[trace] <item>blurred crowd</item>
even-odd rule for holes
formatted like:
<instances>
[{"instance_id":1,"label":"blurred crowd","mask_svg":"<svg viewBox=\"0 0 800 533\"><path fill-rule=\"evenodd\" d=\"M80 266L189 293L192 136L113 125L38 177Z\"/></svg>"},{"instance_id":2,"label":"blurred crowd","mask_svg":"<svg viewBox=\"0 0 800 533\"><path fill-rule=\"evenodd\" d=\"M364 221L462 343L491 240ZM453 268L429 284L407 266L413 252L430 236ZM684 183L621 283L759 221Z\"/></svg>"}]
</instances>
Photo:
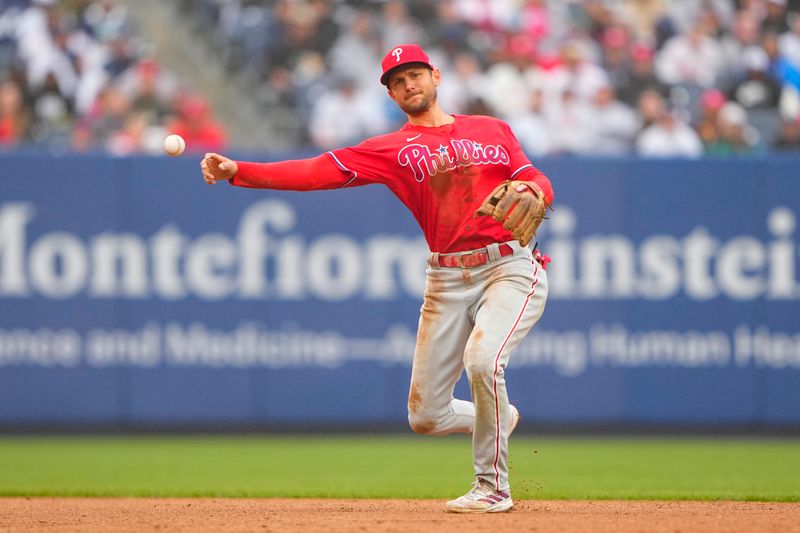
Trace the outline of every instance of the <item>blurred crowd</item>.
<instances>
[{"instance_id":1,"label":"blurred crowd","mask_svg":"<svg viewBox=\"0 0 800 533\"><path fill-rule=\"evenodd\" d=\"M153 47L142 38L125 7L115 0L0 0L0 149L43 148L55 153L101 151L117 155L140 153L162 153L162 142L167 132L178 133L186 139L187 145L196 150L220 149L225 146L227 137L224 129L213 116L208 104L157 62Z\"/></svg>"},{"instance_id":2,"label":"blurred crowd","mask_svg":"<svg viewBox=\"0 0 800 533\"><path fill-rule=\"evenodd\" d=\"M564 154L682 156L747 154L800 149L800 0L378 0L344 1L322 0L178 0L179 9L190 17L198 33L213 43L231 72L245 73L260 108L273 120L297 123L295 144L328 148L352 144L367 136L391 130L404 121L378 83L381 56L396 43L421 43L444 73L439 95L443 109L451 113L483 113L508 120L530 155Z\"/></svg>"},{"instance_id":3,"label":"blurred crowd","mask_svg":"<svg viewBox=\"0 0 800 533\"><path fill-rule=\"evenodd\" d=\"M353 144L368 136L393 130L406 120L377 82L382 54L397 43L422 43L444 75L438 98L449 113L487 113L507 120L530 155L588 155L718 156L800 150L800 0L173 0L173 5L204 42L210 44L231 74L244 82L259 111L297 148L312 145L324 149ZM143 38L120 0L0 0L0 149L33 146L58 151L107 151L113 154L159 153L166 132L181 133L190 148L201 151L225 149L227 134L205 101L157 61L157 50Z\"/></svg>"}]
</instances>

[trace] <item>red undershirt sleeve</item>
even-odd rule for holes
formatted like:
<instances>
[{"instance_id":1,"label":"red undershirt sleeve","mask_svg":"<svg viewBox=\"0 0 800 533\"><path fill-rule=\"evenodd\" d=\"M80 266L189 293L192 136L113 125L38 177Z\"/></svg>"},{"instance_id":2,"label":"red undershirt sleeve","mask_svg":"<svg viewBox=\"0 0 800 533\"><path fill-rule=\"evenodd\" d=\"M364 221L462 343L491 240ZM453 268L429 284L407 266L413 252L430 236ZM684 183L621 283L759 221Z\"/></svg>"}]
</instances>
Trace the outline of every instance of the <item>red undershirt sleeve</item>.
<instances>
[{"instance_id":1,"label":"red undershirt sleeve","mask_svg":"<svg viewBox=\"0 0 800 533\"><path fill-rule=\"evenodd\" d=\"M552 205L554 200L554 191L552 185L546 175L539 170L532 166L524 168L512 179L520 181L528 181L536 183L541 189L545 196L545 199L548 205Z\"/></svg>"},{"instance_id":2,"label":"red undershirt sleeve","mask_svg":"<svg viewBox=\"0 0 800 533\"><path fill-rule=\"evenodd\" d=\"M349 185L353 185L351 175L339 169L327 155L323 154L313 158L267 163L260 163L237 161L238 170L235 176L229 180L231 185L250 188L262 188L269 189L302 191L340 188Z\"/></svg>"}]
</instances>

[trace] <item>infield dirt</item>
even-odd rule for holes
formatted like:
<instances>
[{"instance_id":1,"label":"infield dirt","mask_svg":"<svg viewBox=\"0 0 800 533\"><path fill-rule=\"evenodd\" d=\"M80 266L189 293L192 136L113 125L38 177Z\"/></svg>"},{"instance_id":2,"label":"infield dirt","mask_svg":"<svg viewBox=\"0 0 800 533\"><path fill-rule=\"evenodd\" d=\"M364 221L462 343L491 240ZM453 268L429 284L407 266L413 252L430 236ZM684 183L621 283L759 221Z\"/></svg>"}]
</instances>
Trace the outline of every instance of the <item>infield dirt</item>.
<instances>
[{"instance_id":1,"label":"infield dirt","mask_svg":"<svg viewBox=\"0 0 800 533\"><path fill-rule=\"evenodd\" d=\"M351 531L416 533L431 531L453 532L488 531L576 532L605 532L661 531L668 532L800 532L800 503L726 502L592 501L518 501L511 512L492 515L454 515L443 512L443 500L373 500L181 499L114 498L0 498L0 532L54 531L107 532L228 532L239 531L286 532L315 531L338 532Z\"/></svg>"}]
</instances>

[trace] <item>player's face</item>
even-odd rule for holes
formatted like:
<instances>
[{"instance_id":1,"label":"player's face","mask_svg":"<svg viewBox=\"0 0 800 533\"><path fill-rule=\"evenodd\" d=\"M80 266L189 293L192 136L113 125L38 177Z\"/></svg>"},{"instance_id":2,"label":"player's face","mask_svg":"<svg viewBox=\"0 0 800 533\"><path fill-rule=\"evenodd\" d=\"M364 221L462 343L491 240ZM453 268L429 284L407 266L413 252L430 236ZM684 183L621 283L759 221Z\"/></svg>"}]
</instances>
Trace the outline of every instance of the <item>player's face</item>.
<instances>
[{"instance_id":1,"label":"player's face","mask_svg":"<svg viewBox=\"0 0 800 533\"><path fill-rule=\"evenodd\" d=\"M426 66L412 65L405 68L400 68L391 74L388 84L388 94L406 114L417 115L428 111L437 98L437 89L440 79L439 69L432 70Z\"/></svg>"}]
</instances>

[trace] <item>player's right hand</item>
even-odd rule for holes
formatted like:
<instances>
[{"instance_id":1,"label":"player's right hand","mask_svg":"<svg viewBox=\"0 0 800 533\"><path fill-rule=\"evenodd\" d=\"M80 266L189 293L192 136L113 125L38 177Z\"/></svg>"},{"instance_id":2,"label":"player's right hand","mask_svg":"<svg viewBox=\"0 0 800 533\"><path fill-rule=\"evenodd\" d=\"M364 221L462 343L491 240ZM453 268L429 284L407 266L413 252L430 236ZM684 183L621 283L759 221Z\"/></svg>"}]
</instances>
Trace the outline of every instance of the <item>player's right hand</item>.
<instances>
[{"instance_id":1,"label":"player's right hand","mask_svg":"<svg viewBox=\"0 0 800 533\"><path fill-rule=\"evenodd\" d=\"M234 177L238 169L237 163L233 160L221 155L214 153L206 153L200 164L204 181L208 184L216 184L217 181L226 181Z\"/></svg>"}]
</instances>

